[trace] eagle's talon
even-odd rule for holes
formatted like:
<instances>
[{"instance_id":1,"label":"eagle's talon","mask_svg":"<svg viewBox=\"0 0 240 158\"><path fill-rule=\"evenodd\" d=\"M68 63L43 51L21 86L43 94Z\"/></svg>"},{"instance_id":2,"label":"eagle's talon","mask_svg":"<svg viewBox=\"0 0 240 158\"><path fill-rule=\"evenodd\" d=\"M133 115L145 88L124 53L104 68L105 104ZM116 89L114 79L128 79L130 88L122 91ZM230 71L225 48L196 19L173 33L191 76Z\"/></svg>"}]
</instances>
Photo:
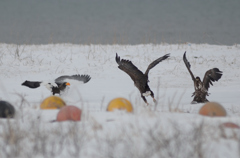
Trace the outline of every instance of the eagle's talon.
<instances>
[{"instance_id":1,"label":"eagle's talon","mask_svg":"<svg viewBox=\"0 0 240 158\"><path fill-rule=\"evenodd\" d=\"M157 101L157 100L153 98L153 101L156 105Z\"/></svg>"}]
</instances>

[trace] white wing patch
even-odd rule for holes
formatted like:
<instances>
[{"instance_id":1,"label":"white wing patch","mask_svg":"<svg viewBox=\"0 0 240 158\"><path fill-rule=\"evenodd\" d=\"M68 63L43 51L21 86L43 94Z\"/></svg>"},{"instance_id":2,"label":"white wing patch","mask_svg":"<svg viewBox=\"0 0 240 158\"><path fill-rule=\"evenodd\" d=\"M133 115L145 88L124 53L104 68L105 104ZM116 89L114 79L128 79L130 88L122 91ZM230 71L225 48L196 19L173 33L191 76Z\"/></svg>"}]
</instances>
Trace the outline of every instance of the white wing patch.
<instances>
[{"instance_id":1,"label":"white wing patch","mask_svg":"<svg viewBox=\"0 0 240 158\"><path fill-rule=\"evenodd\" d=\"M41 86L45 86L48 90L52 91L52 87L58 87L56 83L54 82L50 82L44 81L39 85Z\"/></svg>"}]
</instances>

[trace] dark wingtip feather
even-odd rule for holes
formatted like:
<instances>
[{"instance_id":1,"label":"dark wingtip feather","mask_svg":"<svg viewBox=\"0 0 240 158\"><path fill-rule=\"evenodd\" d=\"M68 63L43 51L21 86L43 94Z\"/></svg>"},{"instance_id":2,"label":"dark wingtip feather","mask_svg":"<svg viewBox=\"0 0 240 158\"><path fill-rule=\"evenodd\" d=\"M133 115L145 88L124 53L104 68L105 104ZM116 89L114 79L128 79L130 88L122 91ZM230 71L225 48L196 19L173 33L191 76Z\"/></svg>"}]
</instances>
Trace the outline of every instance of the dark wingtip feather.
<instances>
[{"instance_id":1,"label":"dark wingtip feather","mask_svg":"<svg viewBox=\"0 0 240 158\"><path fill-rule=\"evenodd\" d=\"M184 60L186 57L186 52L185 50L183 57Z\"/></svg>"},{"instance_id":2,"label":"dark wingtip feather","mask_svg":"<svg viewBox=\"0 0 240 158\"><path fill-rule=\"evenodd\" d=\"M217 68L213 68L212 70L214 71L215 77L214 75L214 80L218 81L222 76L222 71L221 71Z\"/></svg>"},{"instance_id":3,"label":"dark wingtip feather","mask_svg":"<svg viewBox=\"0 0 240 158\"><path fill-rule=\"evenodd\" d=\"M170 53L167 54L163 56L163 60L168 59L166 58L170 57Z\"/></svg>"},{"instance_id":4,"label":"dark wingtip feather","mask_svg":"<svg viewBox=\"0 0 240 158\"><path fill-rule=\"evenodd\" d=\"M88 75L86 75L86 81L84 83L88 82L89 80L90 82L91 77Z\"/></svg>"},{"instance_id":5,"label":"dark wingtip feather","mask_svg":"<svg viewBox=\"0 0 240 158\"><path fill-rule=\"evenodd\" d=\"M183 57L184 63L185 63L187 67L191 68L191 66L186 57L186 52L185 50Z\"/></svg>"},{"instance_id":6,"label":"dark wingtip feather","mask_svg":"<svg viewBox=\"0 0 240 158\"><path fill-rule=\"evenodd\" d=\"M86 83L89 81L90 81L91 78L90 75L81 75L81 78L84 78L83 82Z\"/></svg>"},{"instance_id":7,"label":"dark wingtip feather","mask_svg":"<svg viewBox=\"0 0 240 158\"><path fill-rule=\"evenodd\" d=\"M186 52L185 50L183 57L183 59L186 59Z\"/></svg>"},{"instance_id":8,"label":"dark wingtip feather","mask_svg":"<svg viewBox=\"0 0 240 158\"><path fill-rule=\"evenodd\" d=\"M118 64L119 64L120 60L120 56L118 56L117 52L116 55L115 59Z\"/></svg>"},{"instance_id":9,"label":"dark wingtip feather","mask_svg":"<svg viewBox=\"0 0 240 158\"><path fill-rule=\"evenodd\" d=\"M87 83L91 78L90 75L82 74L84 75L76 74L78 75L74 75L65 77L67 79L72 79L82 81L83 83Z\"/></svg>"},{"instance_id":10,"label":"dark wingtip feather","mask_svg":"<svg viewBox=\"0 0 240 158\"><path fill-rule=\"evenodd\" d=\"M28 80L24 81L21 85L26 85L27 81Z\"/></svg>"},{"instance_id":11,"label":"dark wingtip feather","mask_svg":"<svg viewBox=\"0 0 240 158\"><path fill-rule=\"evenodd\" d=\"M160 58L162 58L161 62L162 61L170 57L170 53L166 54Z\"/></svg>"}]
</instances>

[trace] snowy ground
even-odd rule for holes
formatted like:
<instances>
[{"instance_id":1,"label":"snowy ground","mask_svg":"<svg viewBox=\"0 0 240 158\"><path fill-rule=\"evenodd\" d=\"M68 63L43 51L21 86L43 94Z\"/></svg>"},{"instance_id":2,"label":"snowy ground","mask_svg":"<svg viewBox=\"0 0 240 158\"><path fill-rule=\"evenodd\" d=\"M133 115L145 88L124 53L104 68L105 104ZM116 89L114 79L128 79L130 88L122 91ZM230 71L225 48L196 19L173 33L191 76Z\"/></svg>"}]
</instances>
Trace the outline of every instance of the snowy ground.
<instances>
[{"instance_id":1,"label":"snowy ground","mask_svg":"<svg viewBox=\"0 0 240 158\"><path fill-rule=\"evenodd\" d=\"M222 128L221 123L232 122L240 125L240 45L226 46L220 46L204 44L187 44L171 45L167 44L155 45L74 45L70 44L40 45L14 45L0 44L0 99L8 101L15 106L17 113L15 118L10 120L0 119L0 157L78 157L116 157L121 158L130 157L135 158L176 157L240 157L240 129ZM88 83L80 85L72 82L69 91L61 97L69 105L75 105L83 110L82 121L76 122L48 123L56 118L57 110L39 110L41 101L52 94L44 87L36 89L30 89L20 85L26 80L40 81L45 80L53 80L62 75L72 75L74 74L89 74L92 78ZM209 88L210 95L207 100L218 102L223 105L227 112L227 117L210 118L199 115L198 112L203 104L189 104L192 100L193 83L182 59L184 51L187 51L187 56L194 74L202 78L208 69L218 67L223 73L222 78ZM158 104L154 104L151 97L146 97L150 105L146 106L132 80L127 74L117 68L115 58L116 52L121 58L131 60L143 73L152 61L165 54L170 53L170 58L160 63L150 71L149 77L150 81L149 86L155 94ZM109 101L117 97L123 97L131 101L135 111L130 114L123 111L105 112Z\"/></svg>"}]
</instances>

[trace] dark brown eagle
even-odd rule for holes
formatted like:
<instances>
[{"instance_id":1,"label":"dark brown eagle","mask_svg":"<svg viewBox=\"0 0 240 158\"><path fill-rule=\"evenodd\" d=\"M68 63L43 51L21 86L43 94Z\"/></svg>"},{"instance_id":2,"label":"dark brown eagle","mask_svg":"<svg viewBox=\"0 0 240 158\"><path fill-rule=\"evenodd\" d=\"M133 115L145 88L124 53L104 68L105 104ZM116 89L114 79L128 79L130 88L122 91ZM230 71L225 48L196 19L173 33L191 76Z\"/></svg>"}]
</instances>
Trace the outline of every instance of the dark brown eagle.
<instances>
[{"instance_id":1,"label":"dark brown eagle","mask_svg":"<svg viewBox=\"0 0 240 158\"><path fill-rule=\"evenodd\" d=\"M194 96L192 103L201 103L208 102L207 98L205 97L209 95L208 90L210 86L210 83L213 86L212 82L218 81L221 77L222 76L222 72L217 68L214 68L207 71L206 72L204 76L203 81L201 81L200 77L196 76L198 77L195 78L191 70L190 69L191 66L186 57L186 51L183 56L183 60L191 76L194 83L194 87L195 91L192 96L192 97Z\"/></svg>"},{"instance_id":2,"label":"dark brown eagle","mask_svg":"<svg viewBox=\"0 0 240 158\"><path fill-rule=\"evenodd\" d=\"M66 88L66 87L70 85L69 81L73 80L80 81L82 83L86 83L92 78L88 75L82 75L76 74L78 75L66 76L68 75L62 76L61 76L57 78L52 82L42 81L29 81L27 80L21 84L24 86L26 86L30 88L37 88L41 86L44 86L51 91L53 95L57 94L61 94Z\"/></svg>"},{"instance_id":3,"label":"dark brown eagle","mask_svg":"<svg viewBox=\"0 0 240 158\"><path fill-rule=\"evenodd\" d=\"M148 74L150 70L151 69L155 66L160 62L166 59L171 55L169 54L167 54L157 59L150 64L144 74L133 64L132 63L131 61L123 59L120 60L120 58L116 52L116 57L115 59L119 66L117 67L127 73L131 78L134 82L134 84L139 90L141 94L141 96L145 103L148 105L148 103L145 97L151 95L152 99L153 98L154 103L155 102L157 101L154 99L154 94L151 90L148 84L149 80L148 79Z\"/></svg>"}]
</instances>

